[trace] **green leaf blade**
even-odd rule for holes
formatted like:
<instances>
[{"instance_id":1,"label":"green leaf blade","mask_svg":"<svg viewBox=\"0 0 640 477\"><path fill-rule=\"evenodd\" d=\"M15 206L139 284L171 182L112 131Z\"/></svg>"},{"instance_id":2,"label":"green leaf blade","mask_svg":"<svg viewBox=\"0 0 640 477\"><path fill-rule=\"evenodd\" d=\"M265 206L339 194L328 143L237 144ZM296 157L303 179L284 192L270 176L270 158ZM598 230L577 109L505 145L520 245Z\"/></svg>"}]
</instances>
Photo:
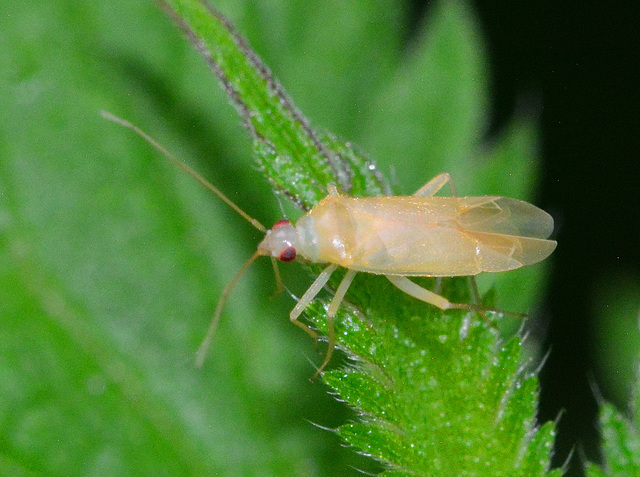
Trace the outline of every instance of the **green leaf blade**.
<instances>
[{"instance_id":1,"label":"green leaf blade","mask_svg":"<svg viewBox=\"0 0 640 477\"><path fill-rule=\"evenodd\" d=\"M323 138L311 128L309 122L298 110L268 69L235 30L229 21L220 13L198 0L161 1L164 8L202 53L254 139L254 148L259 168L270 180L277 189L293 199L302 208L309 209L327 195L327 184L336 184L346 192L381 192L384 186L380 175L374 174L367 161L348 146ZM353 176L357 177L356 190L353 190Z\"/></svg>"},{"instance_id":2,"label":"green leaf blade","mask_svg":"<svg viewBox=\"0 0 640 477\"><path fill-rule=\"evenodd\" d=\"M366 147L397 169L400 177L407 178L402 193L410 194L421 185L419 178L411 176L417 164L421 165L418 176L449 172L466 188L470 182L462 164L470 158L486 125L487 95L486 62L478 25L467 2L441 2L434 5L417 41L386 87L375 101L369 120L363 127L362 141Z\"/></svg>"},{"instance_id":3,"label":"green leaf blade","mask_svg":"<svg viewBox=\"0 0 640 477\"><path fill-rule=\"evenodd\" d=\"M603 474L613 476L630 476L635 475L640 467L640 437L637 424L622 416L611 404L604 404L600 411L600 421L603 439L603 452L605 459L605 466L602 470L592 465L589 468L589 476ZM633 420L637 419L637 415L634 411Z\"/></svg>"},{"instance_id":4,"label":"green leaf blade","mask_svg":"<svg viewBox=\"0 0 640 477\"><path fill-rule=\"evenodd\" d=\"M21 27L29 25L35 51L24 51L19 43L0 46L0 54L12 67L1 73L11 77L1 99L3 119L0 218L3 270L1 303L15 319L3 329L3 342L12 342L0 352L4 384L13 385L12 398L1 405L3 458L0 466L23 468L50 475L112 474L235 475L331 475L343 458L307 426L294 425L319 407L319 386L310 386L303 377L313 374L305 365L285 311L264 303L272 282L250 279L233 293L250 299L230 301L219 339L204 370L195 370L191 362L222 284L249 252L239 244L255 237L231 222L212 199L149 152L147 146L100 121L96 112L106 107L118 113L136 108L140 125L153 124L163 102L132 81L124 59L133 57L134 71L153 72L165 59L171 73L182 72L184 47L161 43L170 33L153 13L119 1L109 5L87 4L76 17L77 5L44 3L22 8L9 38L21 40ZM362 417L338 431L350 444L401 470L389 470L389 476L428 472L482 475L514 475L514 468L515 442L529 443L521 434L534 435L535 382L525 382L524 391L509 394L521 377L516 371L520 351L517 339L501 348L492 329L476 316L458 312L442 313L397 293L383 277L359 276L338 318L339 346L354 368L329 372L325 378ZM197 1L171 2L181 13L180 19L208 43L224 73L223 89L229 94L252 133L258 163L274 185L304 209L326 196L326 186L335 182L352 195L380 195L389 191L374 164L355 147L327 133L309 130L291 103L283 102L277 86L240 45L232 29ZM465 148L471 124L481 124L476 108L483 100L465 95L474 105L461 135L446 125L454 151ZM466 280L443 281L443 294L462 303L469 300ZM173 140L178 150L192 152L190 128L177 119L166 118L172 128L182 124L186 137ZM310 321L326 331L326 311L320 300L309 309ZM113 26L128 23L136 40L148 42L138 52ZM173 98L178 105L190 98L207 105L206 95L181 91ZM240 182L228 185L251 195L247 203L268 201ZM513 436L495 429L502 407ZM389 117L369 133L382 135L395 122ZM181 88L186 74L157 87ZM322 407L317 415L328 420L337 408ZM61 25L59 33L49 36L49 24ZM50 17L38 23L43 11L59 13ZM142 53L153 47L157 62ZM218 130L207 120L205 130ZM96 32L112 31L106 39Z\"/></svg>"}]
</instances>

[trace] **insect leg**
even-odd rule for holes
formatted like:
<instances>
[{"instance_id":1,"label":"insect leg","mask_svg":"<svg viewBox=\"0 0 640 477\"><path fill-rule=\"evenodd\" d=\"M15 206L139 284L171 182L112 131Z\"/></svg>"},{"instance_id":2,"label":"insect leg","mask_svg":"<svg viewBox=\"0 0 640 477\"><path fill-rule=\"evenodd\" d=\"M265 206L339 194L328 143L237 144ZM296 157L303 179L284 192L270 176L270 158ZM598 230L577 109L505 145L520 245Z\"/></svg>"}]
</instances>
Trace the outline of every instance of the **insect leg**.
<instances>
[{"instance_id":1,"label":"insect leg","mask_svg":"<svg viewBox=\"0 0 640 477\"><path fill-rule=\"evenodd\" d=\"M452 178L450 174L445 172L440 174L433 178L412 195L417 196L425 196L427 197L435 195L444 185L448 183L451 191L451 196L457 196L456 189Z\"/></svg>"},{"instance_id":2,"label":"insect leg","mask_svg":"<svg viewBox=\"0 0 640 477\"><path fill-rule=\"evenodd\" d=\"M467 305L461 305L452 303L444 297L422 287L418 285L406 277L394 275L385 275L389 281L402 291L415 298L435 306L442 310L446 310L452 308L464 308L471 309L471 307Z\"/></svg>"},{"instance_id":3,"label":"insect leg","mask_svg":"<svg viewBox=\"0 0 640 477\"><path fill-rule=\"evenodd\" d=\"M475 276L469 276L469 281L472 292L475 300L478 305L481 305L482 302L477 283Z\"/></svg>"},{"instance_id":4,"label":"insect leg","mask_svg":"<svg viewBox=\"0 0 640 477\"><path fill-rule=\"evenodd\" d=\"M418 285L406 277L393 275L385 275L389 281L402 291L415 298L437 307L442 310L453 309L461 309L479 312L484 319L495 328L495 324L490 321L484 314L486 312L491 312L503 314L505 313L524 318L527 316L521 313L507 311L507 312L491 308L486 308L480 305L472 305L456 303L452 303L444 297L422 287Z\"/></svg>"},{"instance_id":5,"label":"insect leg","mask_svg":"<svg viewBox=\"0 0 640 477\"><path fill-rule=\"evenodd\" d=\"M258 250L247 260L228 285L223 290L219 300L206 335L197 352L195 361L196 367L201 367L203 364L208 350L211 344L219 323L222 313L222 311L231 292L233 290L240 279L257 257L263 254Z\"/></svg>"},{"instance_id":6,"label":"insect leg","mask_svg":"<svg viewBox=\"0 0 640 477\"><path fill-rule=\"evenodd\" d=\"M342 301L357 272L354 270L348 270L342 280L330 304L327 315L328 337L329 338L327 351L324 360L316 372L314 378L318 376L330 361L335 345L335 337L334 320L333 320Z\"/></svg>"},{"instance_id":7,"label":"insect leg","mask_svg":"<svg viewBox=\"0 0 640 477\"><path fill-rule=\"evenodd\" d=\"M444 185L448 183L451 191L451 196L457 196L456 190L453 179L449 173L441 173L432 179L415 193L414 196L434 196ZM470 276L469 279L470 286L475 300L478 305L481 305L481 300L476 280L474 276ZM490 322L482 312L480 312L486 322ZM438 282L438 289L441 282Z\"/></svg>"},{"instance_id":8,"label":"insect leg","mask_svg":"<svg viewBox=\"0 0 640 477\"><path fill-rule=\"evenodd\" d=\"M436 294L440 295L440 294L442 287L442 283L443 277L436 277L435 282L434 288L433 290Z\"/></svg>"},{"instance_id":9,"label":"insect leg","mask_svg":"<svg viewBox=\"0 0 640 477\"><path fill-rule=\"evenodd\" d=\"M330 184L327 186L328 192L328 194L331 196L338 196L339 194L338 190L335 184Z\"/></svg>"},{"instance_id":10,"label":"insect leg","mask_svg":"<svg viewBox=\"0 0 640 477\"><path fill-rule=\"evenodd\" d=\"M274 275L276 283L276 289L273 293L272 297L277 295L283 291L285 290L280 274L277 260L272 255L271 259L272 265L274 271Z\"/></svg>"},{"instance_id":11,"label":"insect leg","mask_svg":"<svg viewBox=\"0 0 640 477\"><path fill-rule=\"evenodd\" d=\"M318 334L308 326L297 319L303 311L317 295L327 282L332 274L338 267L338 265L332 264L323 270L312 284L307 290L290 313L290 318L291 322L300 327L313 338L317 340Z\"/></svg>"}]
</instances>

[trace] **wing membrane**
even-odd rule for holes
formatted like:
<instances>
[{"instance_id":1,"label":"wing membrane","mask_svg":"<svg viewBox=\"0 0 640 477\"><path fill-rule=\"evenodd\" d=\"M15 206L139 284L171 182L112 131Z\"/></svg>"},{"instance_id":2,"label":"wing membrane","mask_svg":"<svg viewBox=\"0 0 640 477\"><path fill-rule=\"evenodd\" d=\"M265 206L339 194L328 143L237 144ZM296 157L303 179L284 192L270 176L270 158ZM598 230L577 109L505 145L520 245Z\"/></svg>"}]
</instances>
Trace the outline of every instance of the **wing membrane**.
<instances>
[{"instance_id":1,"label":"wing membrane","mask_svg":"<svg viewBox=\"0 0 640 477\"><path fill-rule=\"evenodd\" d=\"M379 274L417 276L457 276L474 275L483 271L494 272L510 270L541 261L554 250L556 243L546 239L553 231L553 220L549 214L526 202L495 196L478 197L423 197L331 198L335 203L325 213L318 208L311 212L319 223L330 224L322 234L325 254L318 259L356 270Z\"/></svg>"},{"instance_id":2,"label":"wing membrane","mask_svg":"<svg viewBox=\"0 0 640 477\"><path fill-rule=\"evenodd\" d=\"M458 215L458 223L467 231L474 232L500 234L541 239L547 239L553 231L553 219L549 214L531 204L519 200L501 197L463 197L461 201L461 209Z\"/></svg>"},{"instance_id":3,"label":"wing membrane","mask_svg":"<svg viewBox=\"0 0 640 477\"><path fill-rule=\"evenodd\" d=\"M492 272L505 271L539 262L551 254L556 246L556 242L544 239L496 234L469 232L467 235L475 239L478 245L478 253L479 265L482 271Z\"/></svg>"}]
</instances>

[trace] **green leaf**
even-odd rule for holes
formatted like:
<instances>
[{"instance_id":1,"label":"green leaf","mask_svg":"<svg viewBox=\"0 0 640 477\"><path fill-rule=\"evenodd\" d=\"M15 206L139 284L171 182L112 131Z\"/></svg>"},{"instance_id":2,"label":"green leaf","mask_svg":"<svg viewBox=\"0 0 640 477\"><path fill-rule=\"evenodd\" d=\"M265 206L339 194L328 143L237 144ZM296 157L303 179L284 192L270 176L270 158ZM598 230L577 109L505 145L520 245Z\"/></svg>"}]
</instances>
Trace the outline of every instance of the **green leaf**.
<instances>
[{"instance_id":1,"label":"green leaf","mask_svg":"<svg viewBox=\"0 0 640 477\"><path fill-rule=\"evenodd\" d=\"M502 345L481 319L458 312L441 314L396 292L380 277L358 276L348 299L355 307L342 309L337 321L341 347L354 365L327 373L326 380L354 407L354 413L333 402L320 386L307 382L314 369L301 356L319 360L309 339L284 318L293 304L287 296L268 302L273 285L268 264L259 265L232 294L211 355L202 371L193 368L193 358L221 289L260 238L221 204L135 137L102 121L97 112L104 108L139 124L218 184L255 217L277 218L277 202L249 165L250 143L223 95L211 94L211 76L181 35L151 3L116 0L106 3L6 1L0 5L4 36L0 46L0 261L1 348L0 470L7 475L359 475L353 468L377 472L380 467L340 446L337 436L307 423L339 428L337 434L358 448L406 471L421 472L433 465L473 473L491 463L491 475L542 475L547 468L553 425L535 428L536 378L520 370L520 343L516 337ZM371 126L383 97L392 105L407 92L394 83L406 73L401 12L373 0L338 9L296 1L267 4L235 1L219 5L232 16L310 115L347 138L383 137L404 116L399 112ZM276 189L305 209L323 197L330 182L355 195L383 194L388 186L359 149L322 130L313 129L258 60L219 17L196 1L170 2L180 13L176 20L199 32L225 86L250 133L258 166ZM437 59L415 47L422 74L459 75L443 100L459 97L443 126L433 125L442 136L432 143L434 164L500 155L527 142L508 134L491 149L480 146L485 73L473 17L463 3L446 2L432 15L436 33L422 36ZM469 300L465 280L445 281L442 292L456 301ZM415 172L415 161L404 176L409 192L440 170ZM321 330L326 328L322 303L316 302L308 317ZM310 279L290 275L284 278L298 295ZM509 158L530 185L535 163L523 168L512 154ZM384 149L362 140L378 156L385 171ZM465 193L477 193L464 176L457 186ZM462 118L459 131L451 125Z\"/></svg>"},{"instance_id":2,"label":"green leaf","mask_svg":"<svg viewBox=\"0 0 640 477\"><path fill-rule=\"evenodd\" d=\"M477 169L469 167L469 162L475 155L487 121L487 71L479 28L473 13L465 2L440 2L435 4L419 36L410 46L397 70L391 72L383 87L372 101L369 117L363 125L362 144L380 159L392 164L403 181L399 186L403 194L413 193L429 178L441 172L451 173L460 189L466 194L477 193L469 188Z\"/></svg>"},{"instance_id":3,"label":"green leaf","mask_svg":"<svg viewBox=\"0 0 640 477\"><path fill-rule=\"evenodd\" d=\"M293 199L301 208L309 209L327 195L327 184L336 184L344 191L353 195L379 195L386 189L380 178L374 174L370 163L347 144L340 144L331 136L320 135L312 129L309 122L294 106L291 100L269 70L223 15L198 0L160 1L168 13L200 50L241 117L245 126L252 135L259 169L269 178L276 189Z\"/></svg>"},{"instance_id":4,"label":"green leaf","mask_svg":"<svg viewBox=\"0 0 640 477\"><path fill-rule=\"evenodd\" d=\"M454 317L433 312L427 317L413 314L407 299L383 286L378 278L363 277L354 284L350 295L364 315L341 313L336 332L340 347L355 365L327 373L323 379L348 403L361 414L361 421L341 426L338 432L343 439L365 453L402 472L424 475L435 473L481 475L490 467L492 475L545 475L553 437L552 423L539 432L533 428L537 398L537 382L534 376L520 374L520 343L516 337L501 348L486 323L457 312ZM352 177L366 184L378 180L366 169L369 162L357 156L341 155L336 139L322 140L294 108L280 87L221 15L201 9L198 2L168 1L179 17L172 15L197 45L205 44L214 70L253 135L258 164L274 184L305 207L312 206L322 195L322 189L306 179L313 178L319 184L337 183L349 191L353 189ZM467 45L458 48L456 28L465 28L455 21L461 17L456 6L444 9L437 17L442 23L441 30L434 28L435 46L446 45L447 64L460 65ZM471 117L468 133L457 136L464 127L446 127L438 134L456 144L470 143L477 126L469 113L469 104L463 102L451 123ZM310 320L322 331L327 332L324 307L317 305L309 313ZM460 83L475 84L475 75L462 66ZM472 105L479 93L472 88L466 95ZM443 70L427 60L427 65L444 75ZM216 31L203 19L209 14ZM427 51L425 58L439 57L432 51ZM310 196L308 188L313 188L319 196ZM372 194L365 188L354 193ZM260 106L270 113L263 118ZM295 152L291 143L300 145ZM270 97L274 103L264 106Z\"/></svg>"},{"instance_id":5,"label":"green leaf","mask_svg":"<svg viewBox=\"0 0 640 477\"><path fill-rule=\"evenodd\" d=\"M593 311L598 317L596 332L598 338L594 345L599 351L599 383L607 392L610 402L605 402L601 399L599 417L602 445L603 462L601 467L593 463L587 463L587 476L628 476L637 475L640 464L640 370L638 366L638 345L640 341L637 324L638 310L637 298L640 286L636 278L618 271L614 274L602 274L591 304Z\"/></svg>"},{"instance_id":6,"label":"green leaf","mask_svg":"<svg viewBox=\"0 0 640 477\"><path fill-rule=\"evenodd\" d=\"M206 169L241 195L239 202L254 213L275 218L278 204L245 162L240 168L228 151L250 158L245 131L236 126L237 137L218 134L226 123L238 123L225 98L212 99L212 77L180 33L153 2L2 2L3 39L0 43L0 258L0 340L0 464L3 475L293 475L331 474L333 469L367 468L362 459L341 448L338 438L308 424L328 415L343 420L347 412L307 379L314 372L303 354L315 356L312 342L292 329L285 317L292 302L284 296L274 303L268 301L273 286L252 274L234 293L253 300L232 300L220 332L205 369L195 369L193 360L222 286L247 257L243 242L255 247L254 234L208 194L132 135L104 121L98 112L105 108L144 125L180 156L214 158ZM265 266L255 271L263 278L272 272Z\"/></svg>"},{"instance_id":7,"label":"green leaf","mask_svg":"<svg viewBox=\"0 0 640 477\"><path fill-rule=\"evenodd\" d=\"M600 423L602 434L604 464L602 468L592 463L588 463L586 468L588 477L611 476L631 477L637 475L640 464L640 399L636 396L640 395L640 380L636 380L635 397L630 410L631 414L630 418L625 417L611 404L603 403L600 410Z\"/></svg>"},{"instance_id":8,"label":"green leaf","mask_svg":"<svg viewBox=\"0 0 640 477\"><path fill-rule=\"evenodd\" d=\"M638 327L638 319L640 288L640 281L637 277L622 270L604 272L598 278L591 301L590 310L597 318L594 324L594 340L593 345L598 371L598 383L607 394L611 403L619 407L625 406L634 390L637 375L638 353L640 346L640 331Z\"/></svg>"}]
</instances>

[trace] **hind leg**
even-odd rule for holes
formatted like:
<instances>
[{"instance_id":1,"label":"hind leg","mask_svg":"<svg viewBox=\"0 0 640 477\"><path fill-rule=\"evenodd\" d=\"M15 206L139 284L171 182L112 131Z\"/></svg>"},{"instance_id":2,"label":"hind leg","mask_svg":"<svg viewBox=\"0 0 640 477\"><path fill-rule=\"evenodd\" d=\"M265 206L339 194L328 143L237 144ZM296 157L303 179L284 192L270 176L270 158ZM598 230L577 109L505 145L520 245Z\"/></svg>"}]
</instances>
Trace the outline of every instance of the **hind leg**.
<instances>
[{"instance_id":1,"label":"hind leg","mask_svg":"<svg viewBox=\"0 0 640 477\"><path fill-rule=\"evenodd\" d=\"M452 178L449 173L441 173L433 178L412 195L419 196L429 197L433 196L443 188L448 183L452 196L457 196L457 192ZM475 300L479 305L481 301L475 277L470 276L469 279L472 292ZM434 298L435 302L439 300Z\"/></svg>"}]
</instances>

